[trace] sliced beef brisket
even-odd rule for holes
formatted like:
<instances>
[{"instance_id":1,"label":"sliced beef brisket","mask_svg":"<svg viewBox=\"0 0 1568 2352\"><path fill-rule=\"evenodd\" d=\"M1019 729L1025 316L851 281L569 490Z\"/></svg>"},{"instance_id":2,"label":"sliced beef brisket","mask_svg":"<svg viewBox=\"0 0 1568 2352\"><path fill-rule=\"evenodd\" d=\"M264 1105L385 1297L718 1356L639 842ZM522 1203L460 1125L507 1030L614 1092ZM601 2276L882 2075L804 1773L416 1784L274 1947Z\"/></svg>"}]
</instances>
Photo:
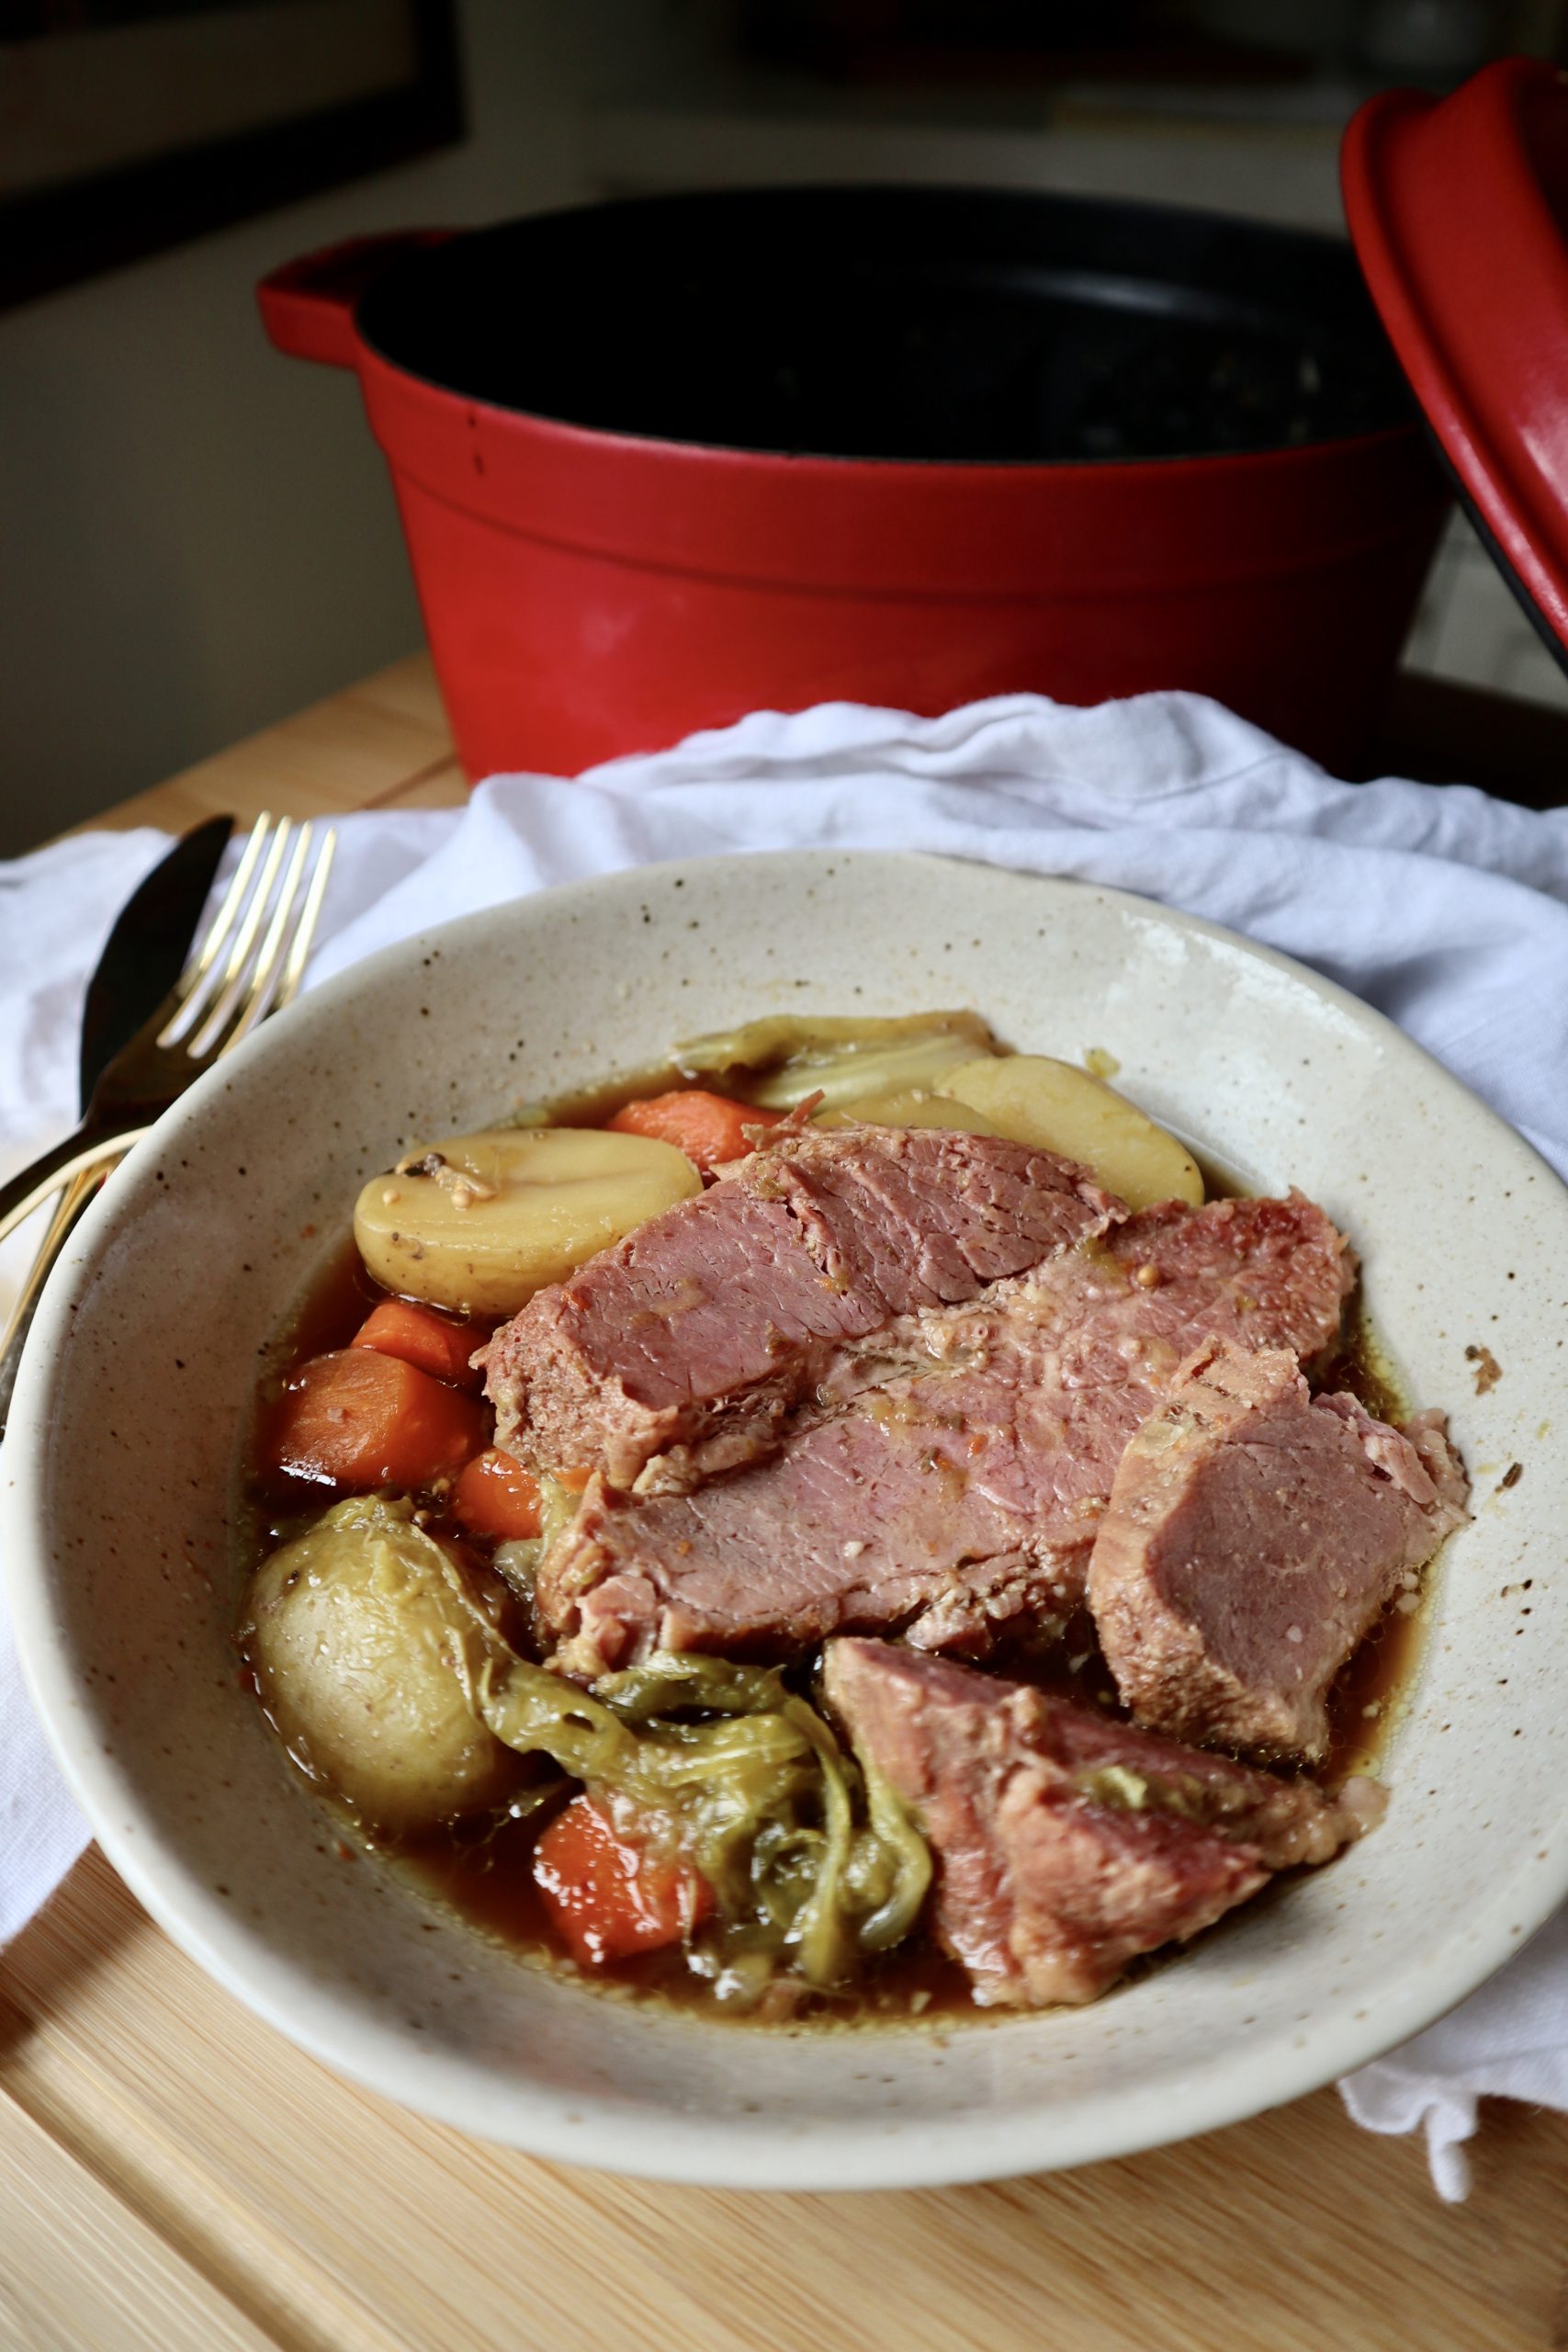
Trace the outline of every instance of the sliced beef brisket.
<instances>
[{"instance_id":1,"label":"sliced beef brisket","mask_svg":"<svg viewBox=\"0 0 1568 2352\"><path fill-rule=\"evenodd\" d=\"M911 1311L968 1300L986 1285L1043 1263L1125 1213L1081 1169L1053 1155L1003 1139L939 1130L864 1128L829 1133L785 1131L703 1194L676 1205L533 1300L491 1343L486 1377L502 1442L538 1468L597 1466L615 1487L629 1487L651 1459L681 1448L686 1483L765 1451L784 1417L836 1351Z\"/></svg>"},{"instance_id":2,"label":"sliced beef brisket","mask_svg":"<svg viewBox=\"0 0 1568 2352\"><path fill-rule=\"evenodd\" d=\"M1348 1395L1311 1396L1292 1355L1218 1346L1198 1354L1123 1452L1089 1566L1089 1596L1102 1646L1122 1696L1138 1720L1173 1736L1269 1757L1321 1758L1329 1744L1326 1694L1332 1680L1397 1592L1415 1589L1419 1569L1464 1515L1465 1475L1432 1415L1403 1432L1375 1420Z\"/></svg>"},{"instance_id":3,"label":"sliced beef brisket","mask_svg":"<svg viewBox=\"0 0 1568 2352\"><path fill-rule=\"evenodd\" d=\"M968 1359L997 1363L1038 1345L1037 1324L1021 1292L1039 1292L1040 1317L1055 1330L1068 1319L1079 1331L1063 1370L1074 1385L1116 1378L1119 1364L1134 1361L1157 1383L1168 1384L1205 1329L1234 1335L1245 1345L1287 1348L1303 1358L1316 1354L1336 1340L1357 1269L1348 1244L1321 1209L1296 1191L1282 1198L1219 1199L1197 1210L1174 1200L1134 1214L1078 1251L1060 1287L1032 1283L999 1284L964 1306L899 1317L869 1337L842 1344L823 1367L818 1387L823 1404L844 1402L861 1387L936 1363ZM1092 1326L1076 1311L1079 1299L1094 1304Z\"/></svg>"},{"instance_id":4,"label":"sliced beef brisket","mask_svg":"<svg viewBox=\"0 0 1568 2352\"><path fill-rule=\"evenodd\" d=\"M1334 1801L1306 1781L1286 1781L1222 1758L1201 1754L1111 1719L1095 1709L883 1642L846 1639L830 1644L825 1657L825 1695L860 1755L876 1766L915 1812L937 1860L932 1920L942 1943L967 1969L978 2004L1028 2006L1091 2001L1112 1984L1132 1958L1204 1929L1286 1866L1324 1861L1376 1820L1382 1801L1371 1783L1352 1783Z\"/></svg>"},{"instance_id":5,"label":"sliced beef brisket","mask_svg":"<svg viewBox=\"0 0 1568 2352\"><path fill-rule=\"evenodd\" d=\"M820 1384L829 1399L803 1410L771 1457L711 1480L694 1493L624 1496L595 1481L574 1526L546 1560L538 1586L543 1615L568 1640L560 1660L570 1670L593 1674L661 1646L741 1654L807 1648L830 1633L907 1627L916 1643L985 1650L999 1626L1066 1610L1080 1600L1090 1549L1126 1441L1163 1399L1183 1360L1211 1337L1311 1354L1334 1339L1351 1277L1345 1244L1321 1212L1301 1198L1154 1208L963 1307L918 1315L838 1356Z\"/></svg>"}]
</instances>

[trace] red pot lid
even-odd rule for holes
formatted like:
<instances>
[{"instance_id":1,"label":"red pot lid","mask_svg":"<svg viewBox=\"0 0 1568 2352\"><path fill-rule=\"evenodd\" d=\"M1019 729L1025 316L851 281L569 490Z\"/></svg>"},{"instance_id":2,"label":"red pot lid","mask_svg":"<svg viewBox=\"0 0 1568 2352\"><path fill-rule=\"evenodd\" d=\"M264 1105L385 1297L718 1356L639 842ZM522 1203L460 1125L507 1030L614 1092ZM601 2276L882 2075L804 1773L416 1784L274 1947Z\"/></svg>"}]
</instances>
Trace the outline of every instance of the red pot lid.
<instances>
[{"instance_id":1,"label":"red pot lid","mask_svg":"<svg viewBox=\"0 0 1568 2352\"><path fill-rule=\"evenodd\" d=\"M1488 66L1445 100L1404 89L1382 93L1361 107L1348 129L1341 159L1343 190L1351 236L1374 303L1455 478L1461 500L1550 648L1568 668L1568 76L1542 61L1512 57Z\"/></svg>"}]
</instances>

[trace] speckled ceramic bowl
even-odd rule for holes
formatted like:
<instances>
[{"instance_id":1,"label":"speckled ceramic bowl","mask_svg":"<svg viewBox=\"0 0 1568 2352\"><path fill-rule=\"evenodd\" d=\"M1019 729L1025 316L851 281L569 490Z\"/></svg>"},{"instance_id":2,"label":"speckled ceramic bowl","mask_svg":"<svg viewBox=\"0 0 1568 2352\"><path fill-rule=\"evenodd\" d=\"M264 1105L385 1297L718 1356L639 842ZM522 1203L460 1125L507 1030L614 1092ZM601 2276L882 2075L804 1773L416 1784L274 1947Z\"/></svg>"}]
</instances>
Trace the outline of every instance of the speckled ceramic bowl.
<instances>
[{"instance_id":1,"label":"speckled ceramic bowl","mask_svg":"<svg viewBox=\"0 0 1568 2352\"><path fill-rule=\"evenodd\" d=\"M309 998L190 1091L136 1155L50 1285L15 1400L1 1532L11 1606L35 1695L69 1777L115 1865L169 1932L240 1997L312 2052L368 2085L467 2128L555 2157L704 2183L817 2188L955 2181L1101 2158L1226 2122L1312 2088L1427 2024L1503 1962L1567 1888L1568 1450L1550 1433L1561 1409L1568 1195L1526 1146L1382 1019L1287 961L1130 897L919 857L810 853L716 860L588 883L494 910L382 954ZM605 1995L527 1965L367 1860L345 1861L239 1681L231 1640L238 1581L226 1521L255 1354L344 1230L358 1185L414 1137L489 1122L523 1098L657 1058L672 1038L775 1009L891 1013L974 1004L1018 1048L1115 1054L1127 1091L1266 1191L1300 1183L1354 1236L1376 1314L1416 1402L1446 1405L1476 1483L1476 1517L1441 1560L1425 1659L1386 1757L1393 1801L1380 1831L1328 1869L1276 1890L1183 1955L1089 2009L949 2027L791 2031L710 2024ZM1481 1347L1501 1376L1475 1377Z\"/></svg>"}]
</instances>

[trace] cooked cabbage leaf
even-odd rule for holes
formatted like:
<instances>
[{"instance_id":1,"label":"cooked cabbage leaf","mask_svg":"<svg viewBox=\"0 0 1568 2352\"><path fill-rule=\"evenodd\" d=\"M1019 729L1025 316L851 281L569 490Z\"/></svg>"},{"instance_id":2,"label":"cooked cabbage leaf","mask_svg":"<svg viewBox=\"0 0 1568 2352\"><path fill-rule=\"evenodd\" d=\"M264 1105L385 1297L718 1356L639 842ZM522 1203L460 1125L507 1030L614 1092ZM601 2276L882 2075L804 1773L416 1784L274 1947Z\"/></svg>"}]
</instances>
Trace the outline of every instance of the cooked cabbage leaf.
<instances>
[{"instance_id":1,"label":"cooked cabbage leaf","mask_svg":"<svg viewBox=\"0 0 1568 2352\"><path fill-rule=\"evenodd\" d=\"M512 1814L536 1809L560 1782L518 1788L518 1756L540 1757L636 1816L637 1835L691 1860L713 1887L716 1912L694 1959L723 1998L756 1997L779 1969L793 1964L809 1985L825 1989L848 1980L864 1955L886 1950L912 1927L931 1876L925 1843L887 1785L843 1753L824 1718L773 1669L668 1653L586 1689L524 1657L505 1636L494 1591L418 1524L412 1503L369 1497L341 1503L265 1564L251 1586L247 1647L276 1715L303 1761L377 1825L398 1832L509 1804ZM544 1540L579 1507L576 1495L547 1479L545 1537L501 1547L495 1565L525 1602Z\"/></svg>"},{"instance_id":2,"label":"cooked cabbage leaf","mask_svg":"<svg viewBox=\"0 0 1568 2352\"><path fill-rule=\"evenodd\" d=\"M481 1680L479 1704L496 1737L522 1753L547 1753L570 1776L628 1801L653 1835L691 1859L713 1887L717 1912L706 1960L717 1991L733 1998L756 1995L777 1965L793 1959L807 1984L825 1990L850 1978L863 1956L887 1949L912 1928L931 1879L931 1860L923 1839L889 1786L844 1755L825 1720L773 1669L689 1655L660 1654L628 1672L602 1678L589 1690L513 1656L494 1658Z\"/></svg>"},{"instance_id":3,"label":"cooked cabbage leaf","mask_svg":"<svg viewBox=\"0 0 1568 2352\"><path fill-rule=\"evenodd\" d=\"M762 1107L786 1110L820 1092L824 1109L832 1109L856 1099L933 1086L945 1071L998 1050L992 1032L976 1012L960 1010L894 1018L772 1016L676 1046L671 1057L684 1077L713 1079L726 1093Z\"/></svg>"}]
</instances>

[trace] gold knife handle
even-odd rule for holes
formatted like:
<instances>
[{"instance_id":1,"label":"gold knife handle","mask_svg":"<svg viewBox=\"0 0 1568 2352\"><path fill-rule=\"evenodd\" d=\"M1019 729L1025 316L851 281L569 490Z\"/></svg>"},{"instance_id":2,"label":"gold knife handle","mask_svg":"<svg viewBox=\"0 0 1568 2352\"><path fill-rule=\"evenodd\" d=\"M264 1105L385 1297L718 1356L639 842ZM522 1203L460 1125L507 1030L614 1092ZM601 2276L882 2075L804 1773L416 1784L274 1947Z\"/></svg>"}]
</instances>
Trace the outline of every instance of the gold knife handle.
<instances>
[{"instance_id":1,"label":"gold knife handle","mask_svg":"<svg viewBox=\"0 0 1568 2352\"><path fill-rule=\"evenodd\" d=\"M10 1314L0 1344L0 1440L5 1436L17 1370L46 1280L107 1174L118 1163L118 1157L94 1169L83 1170L68 1181L59 1197L51 1221Z\"/></svg>"},{"instance_id":2,"label":"gold knife handle","mask_svg":"<svg viewBox=\"0 0 1568 2352\"><path fill-rule=\"evenodd\" d=\"M141 1126L117 1133L91 1132L84 1126L45 1153L0 1189L0 1243L76 1174L106 1170L148 1131Z\"/></svg>"}]
</instances>

